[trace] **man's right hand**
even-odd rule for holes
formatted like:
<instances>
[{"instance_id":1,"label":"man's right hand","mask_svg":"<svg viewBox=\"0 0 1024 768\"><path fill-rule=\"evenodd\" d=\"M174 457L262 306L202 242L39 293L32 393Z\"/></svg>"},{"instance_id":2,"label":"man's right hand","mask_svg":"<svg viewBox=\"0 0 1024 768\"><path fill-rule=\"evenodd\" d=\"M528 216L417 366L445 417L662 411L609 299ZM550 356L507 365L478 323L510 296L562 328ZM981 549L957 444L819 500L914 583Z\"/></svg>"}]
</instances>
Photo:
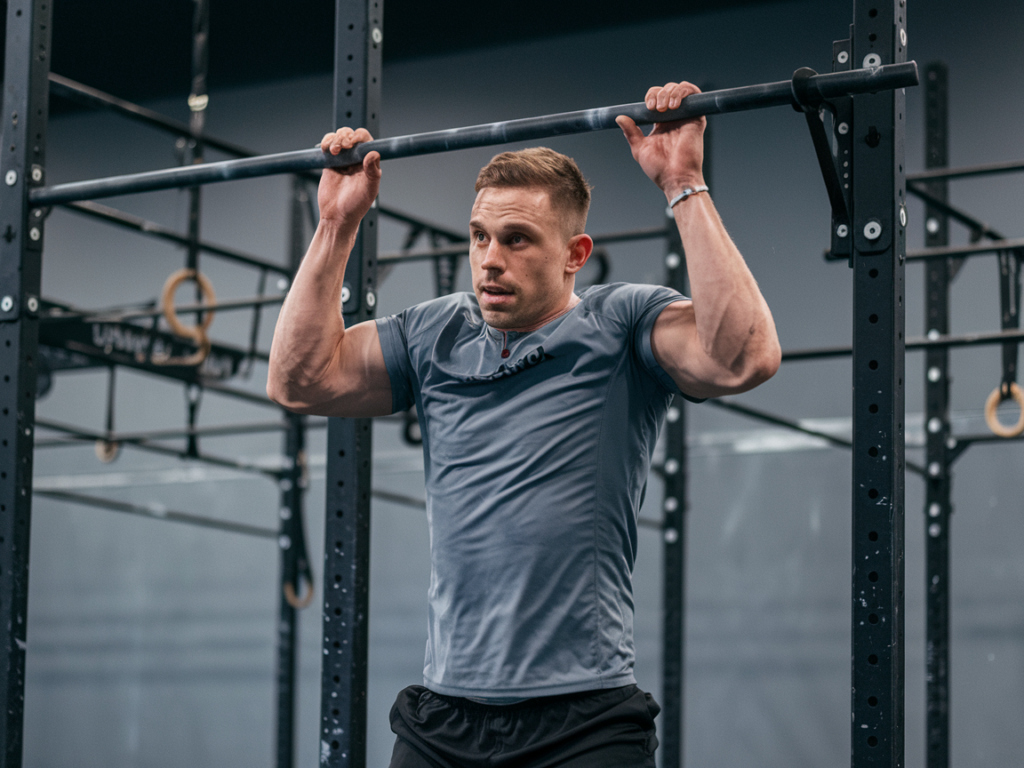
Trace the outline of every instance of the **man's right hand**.
<instances>
[{"instance_id":1,"label":"man's right hand","mask_svg":"<svg viewBox=\"0 0 1024 768\"><path fill-rule=\"evenodd\" d=\"M378 193L381 176L380 155L374 151L368 153L361 164L340 168L325 168L319 185L318 200L321 220L330 221L343 226L357 227L371 206ZM365 128L354 129L344 127L324 136L320 144L322 151L335 156L359 143L371 141L372 137Z\"/></svg>"},{"instance_id":2,"label":"man's right hand","mask_svg":"<svg viewBox=\"0 0 1024 768\"><path fill-rule=\"evenodd\" d=\"M391 386L375 322L371 320L345 328L341 307L345 269L360 223L377 196L381 174L379 152L369 152L361 164L339 169L325 168L319 186L320 222L279 314L270 353L267 388L268 396L284 407L300 413L350 417L366 417L392 413ZM343 128L322 138L321 150L336 155L372 138L365 129Z\"/></svg>"}]
</instances>

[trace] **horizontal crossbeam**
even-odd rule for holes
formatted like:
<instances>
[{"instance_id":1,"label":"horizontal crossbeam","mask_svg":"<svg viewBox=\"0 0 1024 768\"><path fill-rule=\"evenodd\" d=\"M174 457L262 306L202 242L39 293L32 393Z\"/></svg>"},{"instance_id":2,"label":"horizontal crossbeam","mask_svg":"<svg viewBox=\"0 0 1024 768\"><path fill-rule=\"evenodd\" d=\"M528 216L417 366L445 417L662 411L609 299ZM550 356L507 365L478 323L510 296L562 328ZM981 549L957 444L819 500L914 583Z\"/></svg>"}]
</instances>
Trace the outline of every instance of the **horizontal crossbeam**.
<instances>
[{"instance_id":1,"label":"horizontal crossbeam","mask_svg":"<svg viewBox=\"0 0 1024 768\"><path fill-rule=\"evenodd\" d=\"M969 244L960 246L939 246L912 251L908 251L906 257L908 261L950 258L955 257L959 258L970 256L1024 248L1024 238L996 240L990 242Z\"/></svg>"},{"instance_id":2,"label":"horizontal crossbeam","mask_svg":"<svg viewBox=\"0 0 1024 768\"><path fill-rule=\"evenodd\" d=\"M43 490L38 488L33 491L34 495L80 505L88 506L171 522L180 523L228 532L276 540L278 536L278 530L229 521L219 520L189 513L166 509L156 505L140 505L73 492L58 490Z\"/></svg>"},{"instance_id":3,"label":"horizontal crossbeam","mask_svg":"<svg viewBox=\"0 0 1024 768\"><path fill-rule=\"evenodd\" d=\"M960 347L994 345L1012 342L1024 342L1024 331L1014 330L954 335L939 335L933 338L925 338L907 339L905 347L907 351L943 347ZM782 362L840 357L849 357L852 353L852 346L838 346L812 349L783 351Z\"/></svg>"},{"instance_id":4,"label":"horizontal crossbeam","mask_svg":"<svg viewBox=\"0 0 1024 768\"><path fill-rule=\"evenodd\" d=\"M324 153L318 148L211 163L35 188L30 191L30 204L40 206L126 194L184 187L277 174L301 172L323 167L342 167L358 163L369 151L378 151L383 159L392 159L616 128L615 117L627 115L640 125L793 104L794 100L791 80L689 95L678 109L661 113L648 110L643 102L535 117L376 140L362 144L336 156ZM919 80L916 62L898 64L818 75L807 78L802 87L815 96L826 99L854 94L875 92L916 85Z\"/></svg>"},{"instance_id":5,"label":"horizontal crossbeam","mask_svg":"<svg viewBox=\"0 0 1024 768\"><path fill-rule=\"evenodd\" d=\"M952 169L940 168L907 174L905 179L909 182L916 182L973 177L985 175L1024 171L1024 161L1009 161Z\"/></svg>"}]
</instances>

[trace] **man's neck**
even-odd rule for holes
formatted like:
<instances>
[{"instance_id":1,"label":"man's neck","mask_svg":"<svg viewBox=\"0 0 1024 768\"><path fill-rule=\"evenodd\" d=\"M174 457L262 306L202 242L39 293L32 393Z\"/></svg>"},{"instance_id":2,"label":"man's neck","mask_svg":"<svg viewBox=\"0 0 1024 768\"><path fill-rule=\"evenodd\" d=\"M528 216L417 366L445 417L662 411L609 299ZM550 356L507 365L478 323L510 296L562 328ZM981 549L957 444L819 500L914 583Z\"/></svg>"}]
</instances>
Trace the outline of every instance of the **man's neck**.
<instances>
[{"instance_id":1,"label":"man's neck","mask_svg":"<svg viewBox=\"0 0 1024 768\"><path fill-rule=\"evenodd\" d=\"M577 305L580 301L579 297L573 292L569 296L566 302L562 307L547 314L542 318L536 322L527 326L519 327L498 327L492 326L496 330L505 332L526 333L537 330L547 324L567 313Z\"/></svg>"}]
</instances>

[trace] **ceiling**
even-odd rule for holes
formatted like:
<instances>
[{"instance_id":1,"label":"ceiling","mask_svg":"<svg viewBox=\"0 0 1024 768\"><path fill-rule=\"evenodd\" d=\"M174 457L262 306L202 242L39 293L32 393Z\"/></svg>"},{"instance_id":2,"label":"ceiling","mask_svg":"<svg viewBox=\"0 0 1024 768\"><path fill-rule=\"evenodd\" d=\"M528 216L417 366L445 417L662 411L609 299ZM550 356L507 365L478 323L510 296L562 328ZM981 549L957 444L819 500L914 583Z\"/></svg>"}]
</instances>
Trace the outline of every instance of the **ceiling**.
<instances>
[{"instance_id":1,"label":"ceiling","mask_svg":"<svg viewBox=\"0 0 1024 768\"><path fill-rule=\"evenodd\" d=\"M188 93L191 80L191 57L194 2L181 0L55 0L53 24L52 71L130 100ZM604 0L520 0L502 3L483 0L385 0L384 5L385 62L529 40L684 15L707 12L710 3L693 0L646 0L622 14L623 3ZM329 0L209 0L210 18L208 86L212 89L331 71L333 64L333 27L334 3ZM779 0L715 0L713 10L772 2ZM70 107L54 102L57 112Z\"/></svg>"}]
</instances>

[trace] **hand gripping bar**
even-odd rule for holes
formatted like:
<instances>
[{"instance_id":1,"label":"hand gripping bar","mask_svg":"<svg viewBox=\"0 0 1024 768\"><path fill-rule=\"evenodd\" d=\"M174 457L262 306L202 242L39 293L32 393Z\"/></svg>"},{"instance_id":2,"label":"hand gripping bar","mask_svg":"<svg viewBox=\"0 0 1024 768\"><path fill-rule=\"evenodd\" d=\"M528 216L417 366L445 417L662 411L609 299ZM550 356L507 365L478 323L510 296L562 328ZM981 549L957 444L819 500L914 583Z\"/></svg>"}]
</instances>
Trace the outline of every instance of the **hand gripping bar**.
<instances>
[{"instance_id":1,"label":"hand gripping bar","mask_svg":"<svg viewBox=\"0 0 1024 768\"><path fill-rule=\"evenodd\" d=\"M712 91L688 96L677 110L653 113L641 102L375 140L361 144L336 156L323 153L319 147L303 150L34 188L29 191L29 202L36 207L140 192L183 187L277 174L301 172L324 167L341 167L359 163L369 151L378 151L383 159L394 159L455 150L533 140L563 135L616 128L615 117L625 114L641 125L712 115L794 104L794 89L791 80ZM800 82L800 98L827 99L854 94L872 93L916 85L919 81L917 63L912 62L805 77Z\"/></svg>"}]
</instances>

